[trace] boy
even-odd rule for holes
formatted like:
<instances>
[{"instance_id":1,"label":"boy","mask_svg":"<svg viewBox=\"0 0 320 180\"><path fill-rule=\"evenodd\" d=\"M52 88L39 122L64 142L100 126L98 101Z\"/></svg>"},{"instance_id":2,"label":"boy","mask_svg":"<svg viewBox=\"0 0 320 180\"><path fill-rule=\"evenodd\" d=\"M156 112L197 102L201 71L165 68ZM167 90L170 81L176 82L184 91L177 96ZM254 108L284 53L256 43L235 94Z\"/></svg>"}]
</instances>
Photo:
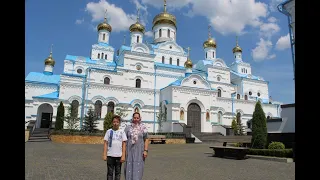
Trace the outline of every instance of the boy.
<instances>
[{"instance_id":1,"label":"boy","mask_svg":"<svg viewBox=\"0 0 320 180\"><path fill-rule=\"evenodd\" d=\"M104 139L103 160L107 161L107 180L113 180L113 174L115 171L115 180L120 180L121 174L121 166L125 159L126 145L127 137L124 131L123 130L119 130L120 122L120 116L116 115L114 115L112 119L112 121L113 127L106 132Z\"/></svg>"}]
</instances>

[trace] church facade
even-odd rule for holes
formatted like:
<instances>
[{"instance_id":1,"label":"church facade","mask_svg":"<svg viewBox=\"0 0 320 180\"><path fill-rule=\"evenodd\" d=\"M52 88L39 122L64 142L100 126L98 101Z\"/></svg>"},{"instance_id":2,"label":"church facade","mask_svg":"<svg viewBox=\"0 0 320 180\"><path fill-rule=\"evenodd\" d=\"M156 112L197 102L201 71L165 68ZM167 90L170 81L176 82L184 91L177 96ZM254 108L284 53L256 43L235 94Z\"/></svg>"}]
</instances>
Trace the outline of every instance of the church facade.
<instances>
[{"instance_id":1,"label":"church facade","mask_svg":"<svg viewBox=\"0 0 320 180\"><path fill-rule=\"evenodd\" d=\"M210 32L208 39L203 44L203 59L194 64L189 57L189 51L176 43L176 34L177 26L175 16L167 12L165 4L163 11L154 17L152 30L154 39L152 43L144 42L145 27L139 21L139 15L136 22L130 26L130 45L123 45L116 50L109 42L111 36L112 28L106 19L97 26L98 42L92 46L90 57L71 55L65 55L63 74L53 74L55 62L52 55L52 51L46 60L43 72L30 72L25 79L25 121L35 120L37 128L48 128L52 121L54 125L58 105L62 101L66 108L72 104L77 107L81 127L85 115L91 106L100 118L98 127L103 130L103 118L109 112L116 112L116 108L122 108L128 115L124 120L130 120L133 112L137 111L141 113L142 120L148 127L150 132L159 132L159 127L157 116L160 110L167 117L161 129L165 132L181 131L180 124L191 125L194 132L218 132L225 127L230 126L233 118L238 113L244 126L252 117L256 102L260 101L267 117L280 117L280 103L273 102L269 97L268 82L261 77L253 75L250 64L242 60L242 50L237 41L232 51L234 55L234 62L228 66L223 59L217 57L217 45L215 39L211 37Z\"/></svg>"}]
</instances>

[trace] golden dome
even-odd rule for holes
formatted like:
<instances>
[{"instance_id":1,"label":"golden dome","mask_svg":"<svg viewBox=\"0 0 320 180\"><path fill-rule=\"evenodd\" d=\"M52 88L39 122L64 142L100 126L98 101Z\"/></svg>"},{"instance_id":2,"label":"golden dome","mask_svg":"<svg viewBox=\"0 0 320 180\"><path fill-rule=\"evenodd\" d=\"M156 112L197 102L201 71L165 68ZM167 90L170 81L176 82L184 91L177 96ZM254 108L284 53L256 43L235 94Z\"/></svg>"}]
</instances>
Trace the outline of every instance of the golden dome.
<instances>
[{"instance_id":1,"label":"golden dome","mask_svg":"<svg viewBox=\"0 0 320 180\"><path fill-rule=\"evenodd\" d=\"M45 65L49 65L54 66L55 65L55 61L52 57L52 53L53 43L51 46L50 54L45 60Z\"/></svg>"},{"instance_id":2,"label":"golden dome","mask_svg":"<svg viewBox=\"0 0 320 180\"><path fill-rule=\"evenodd\" d=\"M192 61L188 58L186 62L184 63L184 67L187 68L192 68L193 66L193 65Z\"/></svg>"},{"instance_id":3,"label":"golden dome","mask_svg":"<svg viewBox=\"0 0 320 180\"><path fill-rule=\"evenodd\" d=\"M237 45L237 46L233 48L233 53L238 52L242 52L242 51L241 47Z\"/></svg>"},{"instance_id":4,"label":"golden dome","mask_svg":"<svg viewBox=\"0 0 320 180\"><path fill-rule=\"evenodd\" d=\"M216 48L216 42L213 38L209 37L208 40L203 43L203 48L208 48L209 47Z\"/></svg>"},{"instance_id":5,"label":"golden dome","mask_svg":"<svg viewBox=\"0 0 320 180\"><path fill-rule=\"evenodd\" d=\"M137 20L137 22L133 24L129 27L130 32L138 32L136 31L143 33L144 35L145 31L145 27L141 24L140 25L139 19L139 15L140 9L138 9Z\"/></svg>"},{"instance_id":6,"label":"golden dome","mask_svg":"<svg viewBox=\"0 0 320 180\"><path fill-rule=\"evenodd\" d=\"M55 65L55 61L52 57L52 52L50 52L49 58L48 56L45 60L45 65L49 65L54 66Z\"/></svg>"},{"instance_id":7,"label":"golden dome","mask_svg":"<svg viewBox=\"0 0 320 180\"><path fill-rule=\"evenodd\" d=\"M110 32L112 31L112 27L107 23L106 18L106 16L104 22L100 23L97 27L98 32L99 31L102 30L106 30Z\"/></svg>"},{"instance_id":8,"label":"golden dome","mask_svg":"<svg viewBox=\"0 0 320 180\"><path fill-rule=\"evenodd\" d=\"M236 35L236 45L233 49L233 53L238 52L242 52L242 48L238 45L238 38Z\"/></svg>"},{"instance_id":9,"label":"golden dome","mask_svg":"<svg viewBox=\"0 0 320 180\"><path fill-rule=\"evenodd\" d=\"M174 26L176 28L177 28L176 23L176 18L175 16L171 14L166 12L166 0L165 1L164 8L164 12L161 13L155 16L153 20L153 27L157 25L158 24L170 24Z\"/></svg>"}]
</instances>

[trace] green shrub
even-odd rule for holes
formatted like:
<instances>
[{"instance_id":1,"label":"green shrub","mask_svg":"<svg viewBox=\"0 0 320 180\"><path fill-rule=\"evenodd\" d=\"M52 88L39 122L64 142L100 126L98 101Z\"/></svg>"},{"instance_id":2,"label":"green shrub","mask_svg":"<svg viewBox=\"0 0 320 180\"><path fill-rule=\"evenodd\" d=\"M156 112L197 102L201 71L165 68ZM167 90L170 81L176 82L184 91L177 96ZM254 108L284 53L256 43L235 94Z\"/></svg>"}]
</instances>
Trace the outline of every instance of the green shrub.
<instances>
[{"instance_id":1,"label":"green shrub","mask_svg":"<svg viewBox=\"0 0 320 180\"><path fill-rule=\"evenodd\" d=\"M235 142L235 147L243 147L243 143L237 142L236 144Z\"/></svg>"},{"instance_id":2,"label":"green shrub","mask_svg":"<svg viewBox=\"0 0 320 180\"><path fill-rule=\"evenodd\" d=\"M272 142L268 145L268 149L285 149L285 145L281 142Z\"/></svg>"},{"instance_id":3,"label":"green shrub","mask_svg":"<svg viewBox=\"0 0 320 180\"><path fill-rule=\"evenodd\" d=\"M291 158L293 157L293 153L292 149L249 149L248 154L251 155L269 156L278 157L282 157Z\"/></svg>"}]
</instances>

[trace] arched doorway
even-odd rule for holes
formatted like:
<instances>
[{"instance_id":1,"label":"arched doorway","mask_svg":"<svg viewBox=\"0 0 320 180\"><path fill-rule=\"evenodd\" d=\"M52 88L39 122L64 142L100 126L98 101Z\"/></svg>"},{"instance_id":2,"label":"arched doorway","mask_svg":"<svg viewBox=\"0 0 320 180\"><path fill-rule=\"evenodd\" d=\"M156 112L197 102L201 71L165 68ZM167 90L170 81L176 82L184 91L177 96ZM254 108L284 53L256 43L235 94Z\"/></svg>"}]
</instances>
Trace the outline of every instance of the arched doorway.
<instances>
[{"instance_id":1,"label":"arched doorway","mask_svg":"<svg viewBox=\"0 0 320 180\"><path fill-rule=\"evenodd\" d=\"M50 104L44 103L39 106L37 112L37 123L36 127L39 128L50 128L50 127L52 120L53 108Z\"/></svg>"},{"instance_id":2,"label":"arched doorway","mask_svg":"<svg viewBox=\"0 0 320 180\"><path fill-rule=\"evenodd\" d=\"M187 125L193 126L192 127L192 132L201 132L201 109L199 105L195 103L191 103L188 107L187 114Z\"/></svg>"}]
</instances>

